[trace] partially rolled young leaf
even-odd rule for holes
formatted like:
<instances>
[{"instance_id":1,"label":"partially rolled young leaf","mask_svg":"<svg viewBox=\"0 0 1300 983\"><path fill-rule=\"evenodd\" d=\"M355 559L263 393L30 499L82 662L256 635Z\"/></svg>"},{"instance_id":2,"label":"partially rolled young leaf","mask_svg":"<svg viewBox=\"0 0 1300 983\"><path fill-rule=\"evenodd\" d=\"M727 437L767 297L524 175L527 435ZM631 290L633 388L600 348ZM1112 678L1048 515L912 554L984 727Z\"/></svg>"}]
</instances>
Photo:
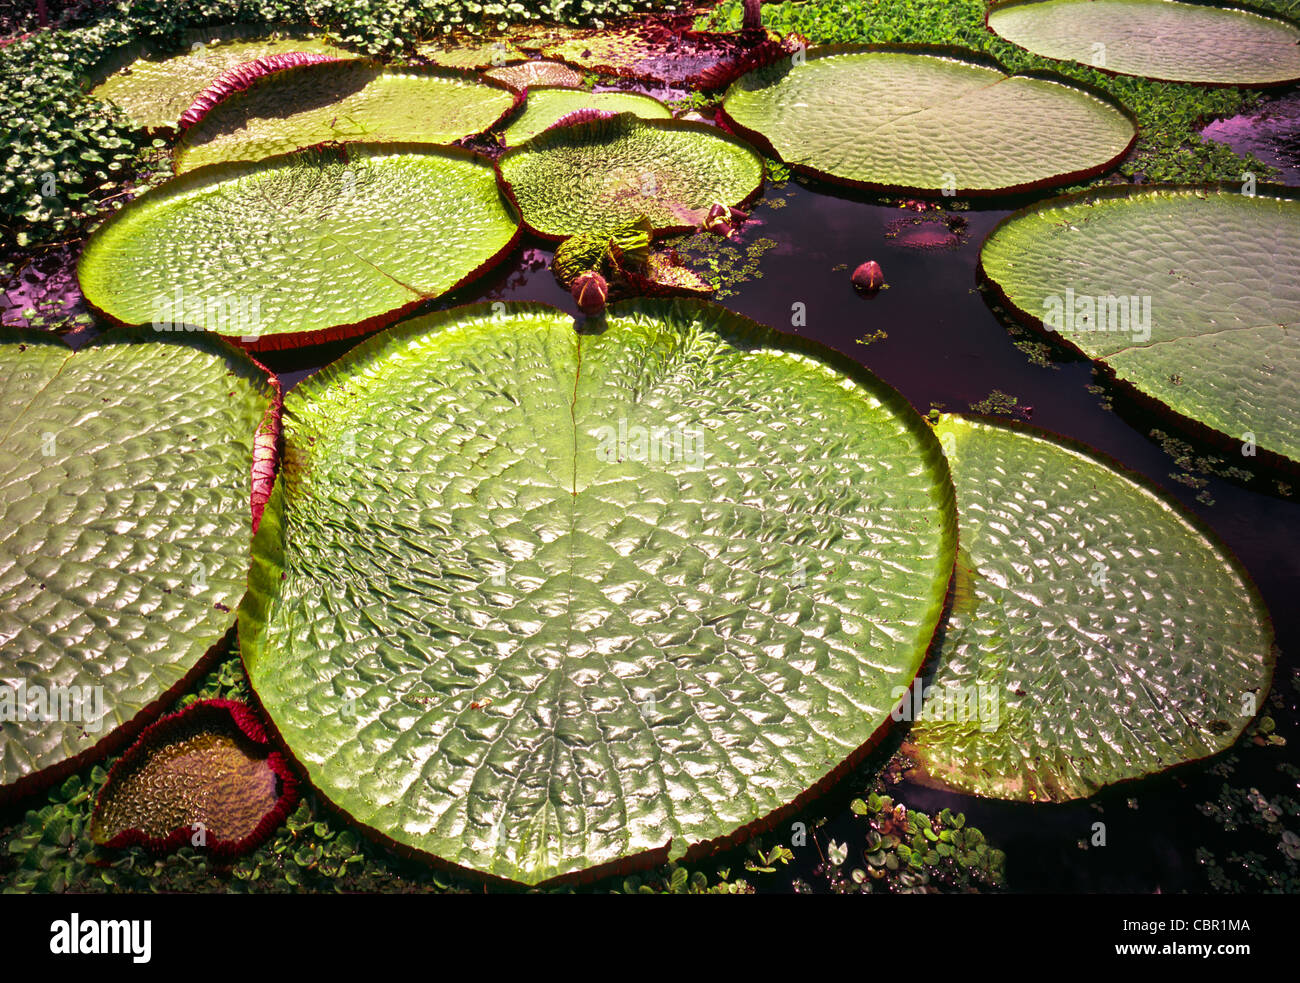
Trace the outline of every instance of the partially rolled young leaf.
<instances>
[{"instance_id":1,"label":"partially rolled young leaf","mask_svg":"<svg viewBox=\"0 0 1300 983\"><path fill-rule=\"evenodd\" d=\"M795 169L846 185L923 194L992 195L1066 183L1107 170L1126 153L1137 135L1132 116L1105 98L1064 80L1027 75L1007 76L999 67L955 50L950 54L904 46L836 45L809 50L804 58L787 58L746 74L729 87L722 110L735 129L771 149Z\"/></svg>"},{"instance_id":2,"label":"partially rolled young leaf","mask_svg":"<svg viewBox=\"0 0 1300 983\"><path fill-rule=\"evenodd\" d=\"M1292 190L1259 187L1253 196L1232 185L1219 187L1118 187L1039 202L1007 218L990 234L981 250L981 268L1012 312L1035 327L1045 328L1088 356L1099 360L1117 379L1160 407L1218 434L1219 441L1279 464L1300 462L1300 393L1294 383L1300 372L1300 203Z\"/></svg>"},{"instance_id":3,"label":"partially rolled young leaf","mask_svg":"<svg viewBox=\"0 0 1300 983\"><path fill-rule=\"evenodd\" d=\"M159 852L190 845L226 859L254 848L279 825L297 800L297 782L284 755L273 748L259 720L248 706L227 700L199 701L152 724L112 768L96 802L89 833L94 842L107 847L143 846Z\"/></svg>"},{"instance_id":4,"label":"partially rolled young leaf","mask_svg":"<svg viewBox=\"0 0 1300 983\"><path fill-rule=\"evenodd\" d=\"M909 737L924 774L960 792L1025 801L1058 801L1091 795L1108 784L1149 775L1230 747L1256 714L1270 685L1275 656L1267 611L1248 575L1215 538L1162 494L1100 460L1083 448L1028 428L945 414L935 428L952 467L960 519L961 548L953 604L928 694Z\"/></svg>"},{"instance_id":5,"label":"partially rolled young leaf","mask_svg":"<svg viewBox=\"0 0 1300 983\"><path fill-rule=\"evenodd\" d=\"M210 109L202 121L187 129L176 150L175 169L179 174L210 163L262 159L327 142L402 142L448 144L492 127L515 103L515 95L502 84L489 82L476 75L451 69L383 66L363 59L293 67L264 77Z\"/></svg>"},{"instance_id":6,"label":"partially rolled young leaf","mask_svg":"<svg viewBox=\"0 0 1300 983\"><path fill-rule=\"evenodd\" d=\"M87 303L115 321L215 331L253 349L293 347L358 334L391 321L423 301L447 293L493 264L512 249L518 233L516 220L499 193L493 169L485 160L460 149L405 145L351 145L344 149L312 151L261 161L214 165L173 180L129 203L91 236L79 264L78 275Z\"/></svg>"},{"instance_id":7,"label":"partially rolled young leaf","mask_svg":"<svg viewBox=\"0 0 1300 983\"><path fill-rule=\"evenodd\" d=\"M247 578L254 438L277 403L265 370L216 339L198 335L172 341L147 331L114 332L75 353L48 333L5 329L0 335L0 394L5 476L0 494L3 536L0 558L0 797L6 799L71 770L125 725L135 725L186 684L231 627Z\"/></svg>"},{"instance_id":8,"label":"partially rolled young leaf","mask_svg":"<svg viewBox=\"0 0 1300 983\"><path fill-rule=\"evenodd\" d=\"M117 105L141 126L152 128L176 127L180 117L199 94L225 72L257 59L299 52L330 55L339 58L353 58L353 54L321 40L304 38L300 39L237 40L214 40L209 43L196 43L187 51L165 59L140 58L112 74L92 90L92 95Z\"/></svg>"},{"instance_id":9,"label":"partially rolled young leaf","mask_svg":"<svg viewBox=\"0 0 1300 983\"><path fill-rule=\"evenodd\" d=\"M601 110L616 113L629 112L641 118L670 118L672 114L664 104L651 97L631 92L592 92L566 87L551 87L534 86L529 89L523 112L508 125L503 133L504 143L508 146L521 144L545 130L568 114L585 109Z\"/></svg>"},{"instance_id":10,"label":"partially rolled young leaf","mask_svg":"<svg viewBox=\"0 0 1300 983\"><path fill-rule=\"evenodd\" d=\"M577 333L568 315L540 305L475 305L418 318L377 336L292 391L286 402L286 465L255 540L255 569L238 631L251 682L281 736L320 792L353 818L398 844L476 871L530 884L688 853L775 818L806 794L844 771L888 719L894 690L911 682L935 629L953 562L955 518L940 446L904 400L874 377L708 303L643 301L610 307L600 333Z\"/></svg>"},{"instance_id":11,"label":"partially rolled young leaf","mask_svg":"<svg viewBox=\"0 0 1300 983\"><path fill-rule=\"evenodd\" d=\"M1078 62L1108 72L1168 81L1250 86L1278 85L1300 80L1300 26L1247 10L1166 0L1013 0L991 7L987 20L990 29L1013 43L1044 57Z\"/></svg>"},{"instance_id":12,"label":"partially rolled young leaf","mask_svg":"<svg viewBox=\"0 0 1300 983\"><path fill-rule=\"evenodd\" d=\"M609 232L644 215L658 232L693 228L713 202L738 206L760 190L763 179L763 160L749 145L706 125L668 119L642 120L629 113L553 128L506 152L497 163L501 177L527 225L541 237L555 239L583 233Z\"/></svg>"}]
</instances>

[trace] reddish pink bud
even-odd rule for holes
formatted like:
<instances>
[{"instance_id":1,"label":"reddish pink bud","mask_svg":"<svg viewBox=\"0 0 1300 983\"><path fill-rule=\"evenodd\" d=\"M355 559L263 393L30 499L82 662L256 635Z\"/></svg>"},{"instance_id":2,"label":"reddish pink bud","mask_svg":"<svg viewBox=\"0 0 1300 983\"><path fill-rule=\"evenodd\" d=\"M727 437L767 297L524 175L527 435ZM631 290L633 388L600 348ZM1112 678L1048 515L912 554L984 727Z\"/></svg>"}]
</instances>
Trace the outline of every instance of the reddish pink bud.
<instances>
[{"instance_id":1,"label":"reddish pink bud","mask_svg":"<svg viewBox=\"0 0 1300 983\"><path fill-rule=\"evenodd\" d=\"M608 284L604 277L596 271L587 271L576 277L572 284L571 294L579 309L586 315L597 315L604 311L608 294Z\"/></svg>"},{"instance_id":2,"label":"reddish pink bud","mask_svg":"<svg viewBox=\"0 0 1300 983\"><path fill-rule=\"evenodd\" d=\"M879 291L885 284L882 269L876 261L867 261L859 266L852 274L852 284L860 291L871 296Z\"/></svg>"}]
</instances>

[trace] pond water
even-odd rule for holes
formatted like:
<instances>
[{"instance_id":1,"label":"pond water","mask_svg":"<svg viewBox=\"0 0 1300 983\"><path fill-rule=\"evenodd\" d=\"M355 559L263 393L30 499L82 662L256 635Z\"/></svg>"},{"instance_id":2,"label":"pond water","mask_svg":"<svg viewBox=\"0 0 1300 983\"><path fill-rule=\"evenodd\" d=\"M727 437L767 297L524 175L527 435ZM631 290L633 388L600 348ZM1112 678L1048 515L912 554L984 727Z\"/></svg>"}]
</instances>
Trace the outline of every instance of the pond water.
<instances>
[{"instance_id":1,"label":"pond water","mask_svg":"<svg viewBox=\"0 0 1300 983\"><path fill-rule=\"evenodd\" d=\"M722 303L747 316L823 343L859 361L902 392L921 414L934 407L961 412L997 393L1007 414L1093 446L1149 478L1207 523L1245 563L1273 613L1281 654L1274 685L1286 698L1282 730L1298 719L1293 672L1300 641L1300 610L1294 601L1300 578L1300 502L1281 494L1277 476L1263 475L1247 487L1207 473L1188 473L1151 431L1189 440L1175 424L1130 412L1099 385L1089 362L1047 349L1032 336L1005 323L986 302L975 281L979 247L987 232L1018 203L955 213L966 223L955 237L941 213L916 211L793 181L766 197L740 231L739 246L764 236L778 243L760 259L760 276L740 282ZM1222 783L1259 788L1267 795L1296 794L1295 783L1276 772L1278 762L1298 760L1294 741L1286 748L1245 746L1230 780L1214 773L1215 760L1103 793L1085 802L1056 806L1003 803L926 789L903 779L893 797L932 814L946 806L963 813L1007 854L1007 882L1013 890L1156 891L1205 890L1195 853L1202 846L1221 858L1235 851L1258 848L1199 813L1196 805L1217 798ZM527 241L510 263L436 306L495 299L540 301L574 311L573 302L550 274L551 248ZM849 799L862 794L877 757L805 812L829 821L817 838L853 841L861 838L862 823L849 813ZM264 359L290 387L357 344L351 341L295 352L268 353ZM868 258L880 262L889 286L872 298L861 297L850 285L850 271ZM15 287L4 305L6 322L40 290L33 271L31 288ZM1249 469L1250 459L1234 459L1193 444L1196 457L1218 457L1222 465ZM1099 819L1107 825L1107 847L1082 849ZM810 877L816 857L801 850L789 873ZM56 283L69 256L46 263ZM1291 143L1291 181L1297 181L1295 146ZM803 305L804 319L792 325L796 305ZM74 284L66 307L77 310Z\"/></svg>"}]
</instances>

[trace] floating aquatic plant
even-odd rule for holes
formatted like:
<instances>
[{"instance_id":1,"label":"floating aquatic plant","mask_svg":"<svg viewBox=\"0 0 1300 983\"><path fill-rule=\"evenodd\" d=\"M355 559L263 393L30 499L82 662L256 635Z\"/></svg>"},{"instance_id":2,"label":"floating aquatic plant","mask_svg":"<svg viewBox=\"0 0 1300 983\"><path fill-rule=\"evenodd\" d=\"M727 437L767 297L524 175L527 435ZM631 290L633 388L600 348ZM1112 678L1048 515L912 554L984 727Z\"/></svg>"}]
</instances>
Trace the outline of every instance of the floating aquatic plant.
<instances>
[{"instance_id":1,"label":"floating aquatic plant","mask_svg":"<svg viewBox=\"0 0 1300 983\"><path fill-rule=\"evenodd\" d=\"M609 232L641 216L647 217L657 233L694 228L715 201L739 206L762 188L763 161L747 144L703 124L664 119L642 120L625 112L612 118L594 119L545 131L524 145L507 151L497 163L504 184L530 230L545 238L557 239L577 234Z\"/></svg>"},{"instance_id":2,"label":"floating aquatic plant","mask_svg":"<svg viewBox=\"0 0 1300 983\"><path fill-rule=\"evenodd\" d=\"M516 96L502 84L487 81L471 72L433 67L387 66L361 60L300 65L263 76L210 108L202 120L186 130L175 151L175 169L178 174L212 163L262 159L328 142L409 143L448 144L491 128L516 104Z\"/></svg>"},{"instance_id":3,"label":"floating aquatic plant","mask_svg":"<svg viewBox=\"0 0 1300 983\"><path fill-rule=\"evenodd\" d=\"M255 848L281 823L296 803L298 783L284 755L273 748L260 721L248 706L227 700L201 700L152 724L114 765L98 795L90 829L92 841L108 848L139 846L161 853L189 844L226 860Z\"/></svg>"},{"instance_id":4,"label":"floating aquatic plant","mask_svg":"<svg viewBox=\"0 0 1300 983\"><path fill-rule=\"evenodd\" d=\"M213 165L184 175L134 200L96 231L87 244L77 270L82 290L90 306L116 322L214 331L253 349L294 347L359 334L389 322L428 299L442 295L489 268L512 249L519 233L515 218L501 198L491 164L467 151L451 148L359 144L250 162Z\"/></svg>"},{"instance_id":5,"label":"floating aquatic plant","mask_svg":"<svg viewBox=\"0 0 1300 983\"><path fill-rule=\"evenodd\" d=\"M952 605L932 680L903 696L904 718L915 720L909 739L928 778L958 791L1024 801L1058 801L1091 795L1106 785L1150 775L1228 749L1254 719L1269 688L1276 655L1266 607L1250 579L1224 547L1168 498L1078 446L1024 427L943 414L935 427L953 470L962 535Z\"/></svg>"},{"instance_id":6,"label":"floating aquatic plant","mask_svg":"<svg viewBox=\"0 0 1300 983\"><path fill-rule=\"evenodd\" d=\"M54 780L113 742L184 689L229 630L246 587L248 538L257 492L253 473L256 436L277 411L276 390L263 368L210 335L170 339L147 330L115 332L75 352L47 332L0 331L0 399L8 425L6 449L10 479L0 494L6 543L0 617L7 626L0 652L0 799Z\"/></svg>"},{"instance_id":7,"label":"floating aquatic plant","mask_svg":"<svg viewBox=\"0 0 1300 983\"><path fill-rule=\"evenodd\" d=\"M235 66L225 71L195 97L194 101L181 115L178 122L181 128L186 128L200 122L215 105L235 93L248 88L258 79L277 71L299 66L340 60L332 54L293 51L280 54L263 56Z\"/></svg>"},{"instance_id":8,"label":"floating aquatic plant","mask_svg":"<svg viewBox=\"0 0 1300 983\"><path fill-rule=\"evenodd\" d=\"M596 110L614 114L629 112L641 118L669 118L672 114L664 104L655 99L638 93L613 91L595 92L556 86L531 86L522 111L503 131L503 142L508 146L519 145L581 110Z\"/></svg>"},{"instance_id":9,"label":"floating aquatic plant","mask_svg":"<svg viewBox=\"0 0 1300 983\"><path fill-rule=\"evenodd\" d=\"M399 844L481 873L532 884L698 854L770 820L844 771L889 719L895 689L910 684L937 624L956 548L950 487L937 441L902 398L859 368L710 304L642 301L610 306L599 333L578 333L562 312L535 305L476 305L418 318L381 334L293 390L285 404L286 464L257 534L249 603L241 610L240 641L258 699L318 790L353 818ZM303 661L304 643L323 658Z\"/></svg>"},{"instance_id":10,"label":"floating aquatic plant","mask_svg":"<svg viewBox=\"0 0 1300 983\"><path fill-rule=\"evenodd\" d=\"M1173 0L1005 0L990 7L987 17L988 29L1040 56L1078 62L1103 71L1160 80L1258 87L1300 81L1300 27L1283 19L1248 10Z\"/></svg>"},{"instance_id":11,"label":"floating aquatic plant","mask_svg":"<svg viewBox=\"0 0 1300 983\"><path fill-rule=\"evenodd\" d=\"M1101 363L1127 390L1163 412L1172 412L1248 461L1252 457L1289 470L1300 461L1300 395L1293 386L1300 364L1295 336L1300 317L1300 203L1292 189L1259 187L1254 195L1243 194L1240 185L1186 187L1114 187L1038 202L1008 217L993 230L981 249L981 270L1003 305L1024 322L1041 329Z\"/></svg>"},{"instance_id":12,"label":"floating aquatic plant","mask_svg":"<svg viewBox=\"0 0 1300 983\"><path fill-rule=\"evenodd\" d=\"M325 41L311 38L295 38L252 40L225 40L215 38L206 42L197 42L188 50L165 59L137 58L109 75L92 90L92 95L117 105L140 125L155 129L178 126L182 115L203 91L226 73L263 58L277 58L290 53L309 53L337 58L353 58L352 54Z\"/></svg>"},{"instance_id":13,"label":"floating aquatic plant","mask_svg":"<svg viewBox=\"0 0 1300 983\"><path fill-rule=\"evenodd\" d=\"M1137 136L1133 117L1107 98L1062 79L1004 73L996 64L957 50L940 54L929 48L876 45L833 45L815 48L799 59L788 58L749 73L731 85L723 104L723 115L732 128L772 151L797 170L840 183L876 189L967 196L998 194L1071 182L1110 169L1128 150Z\"/></svg>"}]
</instances>

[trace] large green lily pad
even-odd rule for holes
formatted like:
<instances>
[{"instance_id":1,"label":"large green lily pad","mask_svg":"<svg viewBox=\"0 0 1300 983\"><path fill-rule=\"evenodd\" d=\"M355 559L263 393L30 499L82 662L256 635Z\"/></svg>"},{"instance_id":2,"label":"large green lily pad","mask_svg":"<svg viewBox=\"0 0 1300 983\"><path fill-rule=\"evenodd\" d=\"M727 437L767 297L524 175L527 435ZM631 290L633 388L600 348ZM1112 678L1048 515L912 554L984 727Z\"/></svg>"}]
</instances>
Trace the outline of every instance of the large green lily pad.
<instances>
[{"instance_id":1,"label":"large green lily pad","mask_svg":"<svg viewBox=\"0 0 1300 983\"><path fill-rule=\"evenodd\" d=\"M1250 86L1280 85L1300 79L1300 26L1247 10L1163 0L1015 0L993 6L988 15L988 28L1013 43L1044 57L1079 62L1105 71L1168 81Z\"/></svg>"},{"instance_id":2,"label":"large green lily pad","mask_svg":"<svg viewBox=\"0 0 1300 983\"><path fill-rule=\"evenodd\" d=\"M446 293L488 268L512 249L519 230L515 218L499 194L493 169L486 161L460 149L407 145L350 145L345 149L311 151L253 162L213 165L169 181L127 205L92 235L77 268L81 288L89 304L113 320L126 323L161 323L214 331L254 349L292 347L357 334L386 324L424 301Z\"/></svg>"},{"instance_id":3,"label":"large green lily pad","mask_svg":"<svg viewBox=\"0 0 1300 983\"><path fill-rule=\"evenodd\" d=\"M276 404L265 370L219 341L205 336L168 341L146 331L114 333L75 353L49 333L0 330L0 393L5 475L0 496L4 542L0 554L0 797L8 798L69 771L128 726L135 726L184 688L234 623L234 612L245 592L249 561L254 436Z\"/></svg>"},{"instance_id":4,"label":"large green lily pad","mask_svg":"<svg viewBox=\"0 0 1300 983\"><path fill-rule=\"evenodd\" d=\"M502 180L528 226L540 236L554 240L576 234L610 232L644 215L658 232L693 228L713 202L737 206L761 190L763 178L763 160L749 145L704 124L665 119L641 120L631 113L554 128L507 152L497 162Z\"/></svg>"},{"instance_id":5,"label":"large green lily pad","mask_svg":"<svg viewBox=\"0 0 1300 983\"><path fill-rule=\"evenodd\" d=\"M151 128L175 127L181 115L191 104L196 96L226 71L259 58L298 52L326 54L345 59L354 57L351 53L318 39L297 39L233 40L215 39L209 42L195 42L188 51L165 59L140 58L111 75L92 90L92 95L118 105L139 125Z\"/></svg>"},{"instance_id":6,"label":"large green lily pad","mask_svg":"<svg viewBox=\"0 0 1300 983\"><path fill-rule=\"evenodd\" d=\"M198 123L186 131L176 150L175 169L178 174L207 164L239 160L256 160L328 142L400 142L448 144L492 127L514 105L515 97L505 86L454 69L382 66L368 61L354 60L295 67L268 75L218 104Z\"/></svg>"},{"instance_id":7,"label":"large green lily pad","mask_svg":"<svg viewBox=\"0 0 1300 983\"><path fill-rule=\"evenodd\" d=\"M989 236L981 251L981 268L1013 311L1034 326L1046 328L1091 358L1098 359L1121 381L1162 407L1227 438L1234 450L1300 461L1300 277L1300 204L1288 190L1259 188L1256 196L1242 194L1240 186L1117 188L1039 202L1005 219Z\"/></svg>"},{"instance_id":8,"label":"large green lily pad","mask_svg":"<svg viewBox=\"0 0 1300 983\"><path fill-rule=\"evenodd\" d=\"M318 790L356 820L399 844L472 870L529 884L683 854L770 820L849 765L889 718L893 690L914 678L938 620L955 553L951 492L938 442L901 397L859 369L850 377L815 354L724 309L700 302L641 302L612 306L600 333L578 334L567 314L542 305L476 305L422 317L387 330L295 389L286 400L286 465L255 540L255 568L240 619L241 650L259 700Z\"/></svg>"},{"instance_id":9,"label":"large green lily pad","mask_svg":"<svg viewBox=\"0 0 1300 983\"><path fill-rule=\"evenodd\" d=\"M1155 773L1227 749L1253 719L1269 687L1275 658L1266 608L1246 573L1217 540L1158 491L1110 466L1082 448L1025 428L948 415L936 427L952 467L961 527L956 589L929 693L911 733L912 750L931 779L963 792L1025 801L1057 801L1090 795L1106 785Z\"/></svg>"},{"instance_id":10,"label":"large green lily pad","mask_svg":"<svg viewBox=\"0 0 1300 983\"><path fill-rule=\"evenodd\" d=\"M616 113L629 112L640 118L671 118L671 112L665 105L654 98L637 93L614 91L593 92L567 87L530 87L522 112L504 130L503 137L506 145L520 145L545 130L570 113L588 109Z\"/></svg>"},{"instance_id":11,"label":"large green lily pad","mask_svg":"<svg viewBox=\"0 0 1300 983\"><path fill-rule=\"evenodd\" d=\"M786 59L748 73L729 87L723 109L736 130L768 147L796 169L847 185L922 194L991 195L1066 183L1107 170L1126 153L1137 135L1132 117L1104 97L1060 79L1025 75L1008 76L998 67L953 49L951 54L901 46L837 45L809 50L804 58Z\"/></svg>"}]
</instances>

